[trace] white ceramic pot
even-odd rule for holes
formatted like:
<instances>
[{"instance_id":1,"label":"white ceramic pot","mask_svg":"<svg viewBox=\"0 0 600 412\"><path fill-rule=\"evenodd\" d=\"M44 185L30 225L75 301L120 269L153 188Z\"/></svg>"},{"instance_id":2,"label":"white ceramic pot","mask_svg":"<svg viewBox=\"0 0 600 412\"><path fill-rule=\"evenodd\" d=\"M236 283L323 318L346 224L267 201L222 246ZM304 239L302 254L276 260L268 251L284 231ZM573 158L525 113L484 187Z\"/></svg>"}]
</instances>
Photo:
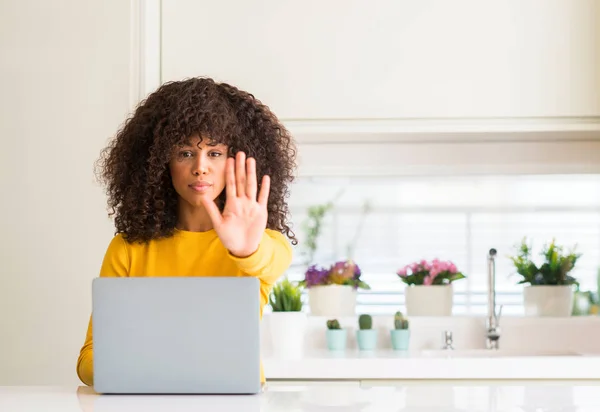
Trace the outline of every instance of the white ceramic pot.
<instances>
[{"instance_id":1,"label":"white ceramic pot","mask_svg":"<svg viewBox=\"0 0 600 412\"><path fill-rule=\"evenodd\" d=\"M272 312L269 316L269 326L273 355L280 358L295 359L302 358L305 340L305 334L307 326L307 317L306 313L300 312Z\"/></svg>"},{"instance_id":2,"label":"white ceramic pot","mask_svg":"<svg viewBox=\"0 0 600 412\"><path fill-rule=\"evenodd\" d=\"M357 292L352 286L338 285L327 285L323 286L313 286L308 289L309 304L311 314L317 316L341 317L346 316L354 316L356 307L356 298Z\"/></svg>"},{"instance_id":3,"label":"white ceramic pot","mask_svg":"<svg viewBox=\"0 0 600 412\"><path fill-rule=\"evenodd\" d=\"M453 304L453 288L451 283L446 285L410 285L405 288L405 297L407 316L451 316Z\"/></svg>"},{"instance_id":4,"label":"white ceramic pot","mask_svg":"<svg viewBox=\"0 0 600 412\"><path fill-rule=\"evenodd\" d=\"M574 290L573 286L569 285L530 285L524 287L523 293L525 313L526 316L545 316L564 317L571 316L573 308Z\"/></svg>"}]
</instances>

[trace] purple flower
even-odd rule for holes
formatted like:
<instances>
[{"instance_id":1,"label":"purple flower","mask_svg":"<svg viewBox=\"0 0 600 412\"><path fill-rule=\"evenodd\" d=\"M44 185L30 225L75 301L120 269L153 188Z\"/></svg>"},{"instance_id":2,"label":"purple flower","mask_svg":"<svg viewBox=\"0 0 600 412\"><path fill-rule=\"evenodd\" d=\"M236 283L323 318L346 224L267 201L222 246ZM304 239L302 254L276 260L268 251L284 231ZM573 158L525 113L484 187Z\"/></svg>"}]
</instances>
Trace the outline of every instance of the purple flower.
<instances>
[{"instance_id":1,"label":"purple flower","mask_svg":"<svg viewBox=\"0 0 600 412\"><path fill-rule=\"evenodd\" d=\"M320 268L315 265L311 265L305 273L305 279L307 287L319 285L324 285L328 283L328 278L329 270L324 268Z\"/></svg>"},{"instance_id":2,"label":"purple flower","mask_svg":"<svg viewBox=\"0 0 600 412\"><path fill-rule=\"evenodd\" d=\"M353 263L355 267L354 274L354 279L356 280L360 278L361 274L361 270L357 264L355 263Z\"/></svg>"}]
</instances>

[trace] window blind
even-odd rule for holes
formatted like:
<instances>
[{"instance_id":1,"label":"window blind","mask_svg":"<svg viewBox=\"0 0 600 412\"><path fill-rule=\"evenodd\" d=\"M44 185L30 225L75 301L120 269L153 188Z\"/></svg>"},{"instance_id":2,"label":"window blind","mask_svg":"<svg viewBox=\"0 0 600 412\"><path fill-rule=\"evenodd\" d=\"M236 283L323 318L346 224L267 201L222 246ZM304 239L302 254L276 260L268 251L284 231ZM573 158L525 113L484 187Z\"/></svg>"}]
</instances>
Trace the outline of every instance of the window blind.
<instances>
[{"instance_id":1,"label":"window blind","mask_svg":"<svg viewBox=\"0 0 600 412\"><path fill-rule=\"evenodd\" d=\"M496 273L497 304L504 305L503 314L523 314L522 289L508 256L514 254L516 245L526 236L533 245L536 260L544 244L554 239L567 250L574 246L583 255L572 273L580 282L582 290L596 290L598 269L600 265L600 175L513 175L509 176L399 177L329 178L300 178L293 187L290 202L295 232L299 240L294 252L294 261L287 274L291 280L302 280L306 266L303 253L305 234L301 223L306 219L308 206L334 201L334 208L324 217L322 233L318 238L314 262L323 265L348 257L348 247L353 246L352 257L363 271L363 279L372 286L370 291L359 291L357 309L359 313L389 314L404 309L404 285L395 274L398 268L416 260L436 258L453 261L468 278L455 282L454 314L485 314L487 310L487 253L492 247L498 250Z\"/></svg>"}]
</instances>

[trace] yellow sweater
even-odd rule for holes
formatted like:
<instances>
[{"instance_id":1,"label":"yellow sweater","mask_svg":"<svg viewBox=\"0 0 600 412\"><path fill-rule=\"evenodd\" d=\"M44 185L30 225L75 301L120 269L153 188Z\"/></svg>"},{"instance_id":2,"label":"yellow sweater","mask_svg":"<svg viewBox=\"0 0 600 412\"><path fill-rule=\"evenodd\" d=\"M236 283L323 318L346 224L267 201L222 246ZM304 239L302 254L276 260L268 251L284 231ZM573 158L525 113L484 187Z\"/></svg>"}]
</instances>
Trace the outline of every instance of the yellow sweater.
<instances>
[{"instance_id":1,"label":"yellow sweater","mask_svg":"<svg viewBox=\"0 0 600 412\"><path fill-rule=\"evenodd\" d=\"M238 258L231 255L223 245L214 230L203 232L192 232L176 230L173 236L166 239L154 240L147 244L127 243L121 234L114 237L108 247L101 268L100 277L128 277L187 276L254 276L260 278L260 314L261 320L264 306L268 301L268 296L272 286L276 281L289 267L292 257L292 249L286 238L279 232L266 229L258 249L253 255L245 258ZM84 344L81 349L77 364L77 373L81 381L88 386L93 386L93 352L92 321L91 316ZM264 372L261 363L261 382L265 382Z\"/></svg>"}]
</instances>

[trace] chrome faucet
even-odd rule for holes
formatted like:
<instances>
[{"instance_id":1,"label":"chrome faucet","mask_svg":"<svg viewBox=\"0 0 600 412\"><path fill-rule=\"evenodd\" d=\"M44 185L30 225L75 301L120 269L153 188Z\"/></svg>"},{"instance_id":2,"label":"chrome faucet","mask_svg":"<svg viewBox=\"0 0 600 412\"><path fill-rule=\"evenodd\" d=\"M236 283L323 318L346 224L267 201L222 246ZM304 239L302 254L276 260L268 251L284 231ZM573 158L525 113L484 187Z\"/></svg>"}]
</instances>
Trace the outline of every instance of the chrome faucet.
<instances>
[{"instance_id":1,"label":"chrome faucet","mask_svg":"<svg viewBox=\"0 0 600 412\"><path fill-rule=\"evenodd\" d=\"M496 307L495 276L495 258L497 253L496 249L491 248L489 252L488 257L488 313L486 325L487 349L498 349L499 345L500 332L499 321L503 307L501 305L498 314L496 314Z\"/></svg>"},{"instance_id":2,"label":"chrome faucet","mask_svg":"<svg viewBox=\"0 0 600 412\"><path fill-rule=\"evenodd\" d=\"M445 330L443 336L443 344L442 349L445 350L453 350L453 341L452 332L447 330Z\"/></svg>"}]
</instances>

